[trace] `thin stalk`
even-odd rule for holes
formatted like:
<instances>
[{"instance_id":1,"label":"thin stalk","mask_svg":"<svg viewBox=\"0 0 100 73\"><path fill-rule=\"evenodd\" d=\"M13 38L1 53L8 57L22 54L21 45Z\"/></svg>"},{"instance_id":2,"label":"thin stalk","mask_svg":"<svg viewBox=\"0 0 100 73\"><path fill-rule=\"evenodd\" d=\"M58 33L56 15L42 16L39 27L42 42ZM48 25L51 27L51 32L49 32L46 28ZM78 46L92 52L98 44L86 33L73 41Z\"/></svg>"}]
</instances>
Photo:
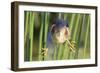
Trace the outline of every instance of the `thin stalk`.
<instances>
[{"instance_id":1,"label":"thin stalk","mask_svg":"<svg viewBox=\"0 0 100 73\"><path fill-rule=\"evenodd\" d=\"M74 23L75 15L77 14L74 14L76 13L72 14L70 25L70 32L71 34L72 30Z\"/></svg>"},{"instance_id":2,"label":"thin stalk","mask_svg":"<svg viewBox=\"0 0 100 73\"><path fill-rule=\"evenodd\" d=\"M27 12L24 12L25 19L24 20L25 23L24 24L25 27L24 28L24 51L25 49L24 55L24 59L26 62L27 58L27 45L26 47L27 43L25 41L25 39L27 35L26 36L27 32L26 34L26 30L25 26L26 28L27 23L26 25L28 17Z\"/></svg>"},{"instance_id":3,"label":"thin stalk","mask_svg":"<svg viewBox=\"0 0 100 73\"><path fill-rule=\"evenodd\" d=\"M60 58L61 60L64 59L66 53L65 53L67 48L66 47L66 43L62 44L62 49L61 47L62 51Z\"/></svg>"},{"instance_id":4,"label":"thin stalk","mask_svg":"<svg viewBox=\"0 0 100 73\"><path fill-rule=\"evenodd\" d=\"M24 19L25 24L23 25L25 25L24 29L25 27L24 32L24 48L25 52L24 53L24 57L25 59L23 60L28 61L29 59L29 47L28 49L29 46L27 41L29 40L29 36L28 38L29 34L28 36L29 26L29 19L28 21L29 17L29 12L25 12L25 21Z\"/></svg>"},{"instance_id":5,"label":"thin stalk","mask_svg":"<svg viewBox=\"0 0 100 73\"><path fill-rule=\"evenodd\" d=\"M29 25L28 21L29 17L29 12L26 12L26 16L25 27L25 38L24 42L26 42L26 40L28 32L28 23Z\"/></svg>"},{"instance_id":6,"label":"thin stalk","mask_svg":"<svg viewBox=\"0 0 100 73\"><path fill-rule=\"evenodd\" d=\"M66 42L63 44L64 46L63 50L64 49L62 52L63 52L62 57L62 59L66 59L68 56L68 50L69 48L67 44L69 43Z\"/></svg>"},{"instance_id":7,"label":"thin stalk","mask_svg":"<svg viewBox=\"0 0 100 73\"><path fill-rule=\"evenodd\" d=\"M75 40L77 33L78 26L80 17L80 14L78 14L77 19L75 25L76 23L75 28L73 38L73 40Z\"/></svg>"},{"instance_id":8,"label":"thin stalk","mask_svg":"<svg viewBox=\"0 0 100 73\"><path fill-rule=\"evenodd\" d=\"M46 11L45 16L45 22L44 35L44 48L46 48L47 35L48 29L48 23L49 25L48 21L49 23L48 18L48 13ZM45 55L43 55L43 61L45 59Z\"/></svg>"},{"instance_id":9,"label":"thin stalk","mask_svg":"<svg viewBox=\"0 0 100 73\"><path fill-rule=\"evenodd\" d=\"M28 58L29 54L28 56L28 48L29 50L28 46L28 42L25 41L28 41L29 37L28 39L28 29L29 25L28 27L29 23L28 24L29 20L28 22L29 16L29 12L25 12L25 21L24 19L25 24L23 25L25 25L24 34L24 51L25 49L24 56L24 60L26 61L30 60Z\"/></svg>"},{"instance_id":10,"label":"thin stalk","mask_svg":"<svg viewBox=\"0 0 100 73\"><path fill-rule=\"evenodd\" d=\"M90 22L90 18L88 17L87 25L86 32L85 40L84 51L84 55L83 55L85 59L86 56L87 46L88 34L89 28L90 24L89 26Z\"/></svg>"},{"instance_id":11,"label":"thin stalk","mask_svg":"<svg viewBox=\"0 0 100 73\"><path fill-rule=\"evenodd\" d=\"M63 47L62 48L62 44L59 44L58 52L57 59L58 60L60 60L61 55Z\"/></svg>"},{"instance_id":12,"label":"thin stalk","mask_svg":"<svg viewBox=\"0 0 100 73\"><path fill-rule=\"evenodd\" d=\"M44 47L46 47L47 36L48 28L48 23L49 25L48 20L48 13L45 13L45 30L44 43Z\"/></svg>"},{"instance_id":13,"label":"thin stalk","mask_svg":"<svg viewBox=\"0 0 100 73\"><path fill-rule=\"evenodd\" d=\"M80 15L80 22L78 24L79 28L77 34L76 40L77 44L75 51L74 59L78 58L79 50L81 48L78 47L80 42L81 35L82 33L81 34L82 29L82 25L84 25L85 15L83 16L84 15Z\"/></svg>"},{"instance_id":14,"label":"thin stalk","mask_svg":"<svg viewBox=\"0 0 100 73\"><path fill-rule=\"evenodd\" d=\"M54 53L53 58L55 61L57 58L57 53L58 45L56 45L54 49Z\"/></svg>"},{"instance_id":15,"label":"thin stalk","mask_svg":"<svg viewBox=\"0 0 100 73\"><path fill-rule=\"evenodd\" d=\"M40 15L41 19L40 23L41 21L40 25L41 23L40 30L39 44L39 60L42 60L42 54L41 53L42 49L41 51L42 47L42 42L43 44L42 40L43 36L43 31L44 19L44 13L41 13L41 17Z\"/></svg>"},{"instance_id":16,"label":"thin stalk","mask_svg":"<svg viewBox=\"0 0 100 73\"><path fill-rule=\"evenodd\" d=\"M77 14L76 23L73 22L74 25L75 23L74 31L72 39L74 41L76 41L76 39L78 28L80 18L80 14ZM70 55L69 55L72 60L74 56L74 54L73 53L70 53ZM69 51L71 52L71 50ZM71 35L72 35L72 34L71 33Z\"/></svg>"},{"instance_id":17,"label":"thin stalk","mask_svg":"<svg viewBox=\"0 0 100 73\"><path fill-rule=\"evenodd\" d=\"M71 35L70 34L71 39L73 37L71 37L73 33L72 31L72 27L73 28L75 23L75 19L78 19L74 17L76 17L76 14L74 12L71 17L69 30L71 31L69 31ZM68 59L70 59L71 53L71 49L68 49L67 53L68 51L67 55L68 53L67 58ZM69 48L69 47L68 46L68 48Z\"/></svg>"},{"instance_id":18,"label":"thin stalk","mask_svg":"<svg viewBox=\"0 0 100 73\"><path fill-rule=\"evenodd\" d=\"M33 47L33 41L34 29L34 13L32 12L30 12L30 33L29 31L30 35L30 61L32 61L32 55L33 49L32 51Z\"/></svg>"}]
</instances>

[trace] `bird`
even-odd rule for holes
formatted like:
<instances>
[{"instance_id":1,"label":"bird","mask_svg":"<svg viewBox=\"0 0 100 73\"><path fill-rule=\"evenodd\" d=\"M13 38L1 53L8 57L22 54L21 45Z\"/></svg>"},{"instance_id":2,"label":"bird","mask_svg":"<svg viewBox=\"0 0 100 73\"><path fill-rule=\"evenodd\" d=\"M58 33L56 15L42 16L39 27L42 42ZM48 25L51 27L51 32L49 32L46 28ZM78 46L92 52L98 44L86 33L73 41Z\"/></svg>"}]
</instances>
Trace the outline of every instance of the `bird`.
<instances>
[{"instance_id":1,"label":"bird","mask_svg":"<svg viewBox=\"0 0 100 73\"><path fill-rule=\"evenodd\" d=\"M70 48L74 53L76 51L72 49L76 47L75 46L74 44L73 46L74 42L70 41L70 34L68 22L67 20L56 18L58 19L56 19L53 21L51 26L48 31L47 35L46 48L43 48L44 53L43 51L44 55L48 55L48 59L52 59L52 56L54 53L55 46L58 44L62 44L66 42L68 42L68 44Z\"/></svg>"}]
</instances>

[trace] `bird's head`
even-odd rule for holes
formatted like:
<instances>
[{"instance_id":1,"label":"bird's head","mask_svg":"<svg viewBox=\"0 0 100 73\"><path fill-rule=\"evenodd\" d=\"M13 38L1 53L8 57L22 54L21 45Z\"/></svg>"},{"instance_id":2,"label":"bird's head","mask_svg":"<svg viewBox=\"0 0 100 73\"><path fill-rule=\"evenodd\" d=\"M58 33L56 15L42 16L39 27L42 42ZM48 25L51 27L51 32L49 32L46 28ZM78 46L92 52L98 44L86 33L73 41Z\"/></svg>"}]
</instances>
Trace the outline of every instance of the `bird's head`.
<instances>
[{"instance_id":1,"label":"bird's head","mask_svg":"<svg viewBox=\"0 0 100 73\"><path fill-rule=\"evenodd\" d=\"M53 23L51 28L51 32L53 36L52 37L53 41L54 40L58 43L63 43L68 39L69 35L69 33L68 22L63 20L64 19L56 19Z\"/></svg>"}]
</instances>

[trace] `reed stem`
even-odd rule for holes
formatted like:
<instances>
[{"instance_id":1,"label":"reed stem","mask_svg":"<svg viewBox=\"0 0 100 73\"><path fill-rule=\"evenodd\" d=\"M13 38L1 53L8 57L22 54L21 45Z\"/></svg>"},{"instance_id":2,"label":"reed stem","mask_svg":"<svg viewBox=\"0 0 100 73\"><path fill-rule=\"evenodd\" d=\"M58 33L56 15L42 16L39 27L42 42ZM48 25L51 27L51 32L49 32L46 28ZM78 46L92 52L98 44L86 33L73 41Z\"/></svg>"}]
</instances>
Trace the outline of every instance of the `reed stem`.
<instances>
[{"instance_id":1,"label":"reed stem","mask_svg":"<svg viewBox=\"0 0 100 73\"><path fill-rule=\"evenodd\" d=\"M30 35L30 61L32 61L32 57L33 47L33 42L34 30L34 13L32 12L30 12L30 33L29 31Z\"/></svg>"},{"instance_id":2,"label":"reed stem","mask_svg":"<svg viewBox=\"0 0 100 73\"><path fill-rule=\"evenodd\" d=\"M88 35L89 29L90 24L89 26L90 22L90 18L88 16L87 26L86 31L85 42L84 49L84 53L83 57L85 58L86 57L87 47L88 36L89 34Z\"/></svg>"},{"instance_id":3,"label":"reed stem","mask_svg":"<svg viewBox=\"0 0 100 73\"><path fill-rule=\"evenodd\" d=\"M41 19L40 23L41 21L40 25L41 23L40 28L40 33L39 37L40 35L39 40L39 59L41 62L42 58L42 52L41 54L42 50L40 50L44 47L42 45L43 41L42 43L43 34L43 30L44 20L44 13L41 13L40 19Z\"/></svg>"}]
</instances>

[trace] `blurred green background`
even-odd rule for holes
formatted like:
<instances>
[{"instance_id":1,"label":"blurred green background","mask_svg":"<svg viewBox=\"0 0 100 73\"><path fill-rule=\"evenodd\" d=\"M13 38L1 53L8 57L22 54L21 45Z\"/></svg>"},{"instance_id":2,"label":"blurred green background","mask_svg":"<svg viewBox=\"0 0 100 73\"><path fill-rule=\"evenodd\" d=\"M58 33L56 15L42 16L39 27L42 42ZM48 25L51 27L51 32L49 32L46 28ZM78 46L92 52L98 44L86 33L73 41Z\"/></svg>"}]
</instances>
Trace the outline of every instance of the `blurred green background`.
<instances>
[{"instance_id":1,"label":"blurred green background","mask_svg":"<svg viewBox=\"0 0 100 73\"><path fill-rule=\"evenodd\" d=\"M46 60L46 57L45 56L41 54L41 49L46 47L46 43L47 35L49 28L52 24L51 25L52 20L54 20L56 18L60 18L68 21L70 33L71 33L71 39L76 42L76 49L75 47L76 52L74 53L69 49L67 48L70 48L66 45L62 47L59 47L58 56L56 59L54 54L54 56L53 56L55 60L59 60L80 59L86 59L90 58L90 14L76 13L63 13L47 12L41 12L25 11L24 14L24 61L41 61ZM44 60L43 58L44 56Z\"/></svg>"}]
</instances>

